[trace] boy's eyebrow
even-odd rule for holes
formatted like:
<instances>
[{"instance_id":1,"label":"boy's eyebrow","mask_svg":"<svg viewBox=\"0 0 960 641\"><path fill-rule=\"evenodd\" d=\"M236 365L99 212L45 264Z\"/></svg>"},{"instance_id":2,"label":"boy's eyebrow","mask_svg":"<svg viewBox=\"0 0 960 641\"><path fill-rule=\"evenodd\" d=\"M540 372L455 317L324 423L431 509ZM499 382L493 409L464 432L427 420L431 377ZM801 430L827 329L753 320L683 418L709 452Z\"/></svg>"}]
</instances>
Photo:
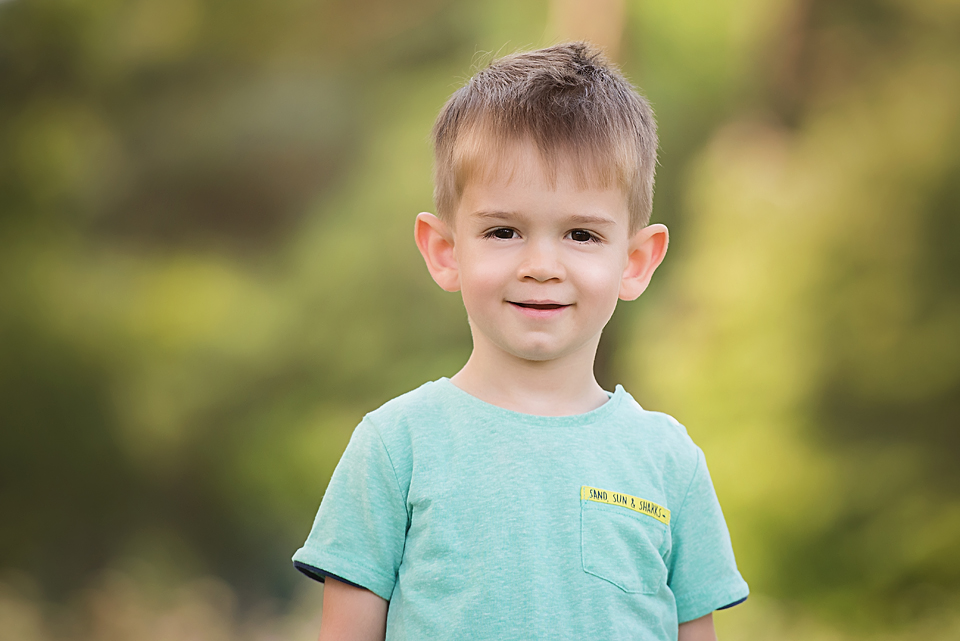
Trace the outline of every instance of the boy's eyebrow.
<instances>
[{"instance_id":1,"label":"boy's eyebrow","mask_svg":"<svg viewBox=\"0 0 960 641\"><path fill-rule=\"evenodd\" d=\"M611 225L616 224L616 221L608 217L604 216L584 214L576 214L569 217L570 222L591 225Z\"/></svg>"},{"instance_id":2,"label":"boy's eyebrow","mask_svg":"<svg viewBox=\"0 0 960 641\"><path fill-rule=\"evenodd\" d=\"M605 216L586 214L572 214L564 219L571 223L589 225L614 225L617 221ZM481 219L502 220L519 219L523 220L525 216L517 212L495 211L478 211L471 215Z\"/></svg>"},{"instance_id":3,"label":"boy's eyebrow","mask_svg":"<svg viewBox=\"0 0 960 641\"><path fill-rule=\"evenodd\" d=\"M522 218L522 216L513 212L499 211L477 211L472 214L472 216L483 219L505 220L518 217Z\"/></svg>"}]
</instances>

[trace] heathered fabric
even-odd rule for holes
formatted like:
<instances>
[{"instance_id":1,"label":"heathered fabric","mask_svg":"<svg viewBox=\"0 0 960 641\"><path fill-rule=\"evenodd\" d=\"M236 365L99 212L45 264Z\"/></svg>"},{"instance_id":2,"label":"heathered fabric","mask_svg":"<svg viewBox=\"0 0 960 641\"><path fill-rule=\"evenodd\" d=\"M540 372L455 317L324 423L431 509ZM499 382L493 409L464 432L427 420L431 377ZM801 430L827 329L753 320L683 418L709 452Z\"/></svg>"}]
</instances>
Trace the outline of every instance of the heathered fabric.
<instances>
[{"instance_id":1,"label":"heathered fabric","mask_svg":"<svg viewBox=\"0 0 960 641\"><path fill-rule=\"evenodd\" d=\"M606 404L587 414L558 417L533 416L502 409L471 396L444 378L394 399L362 419L335 471L305 545L292 557L300 570L323 581L320 570L358 584L388 600L387 639L608 639L674 640L678 625L745 598L749 589L737 570L726 526L700 449L689 439L684 428L668 415L644 410L619 385ZM668 510L669 526L652 515L664 516Z\"/></svg>"}]
</instances>

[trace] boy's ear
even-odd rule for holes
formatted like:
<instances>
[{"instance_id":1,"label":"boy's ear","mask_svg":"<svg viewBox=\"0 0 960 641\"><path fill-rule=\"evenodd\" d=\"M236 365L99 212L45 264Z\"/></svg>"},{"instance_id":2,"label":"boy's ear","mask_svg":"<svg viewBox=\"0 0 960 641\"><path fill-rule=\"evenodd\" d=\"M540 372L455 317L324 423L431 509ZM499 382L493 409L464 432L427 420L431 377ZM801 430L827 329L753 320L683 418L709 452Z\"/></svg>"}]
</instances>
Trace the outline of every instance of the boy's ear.
<instances>
[{"instance_id":1,"label":"boy's ear","mask_svg":"<svg viewBox=\"0 0 960 641\"><path fill-rule=\"evenodd\" d=\"M454 244L453 235L448 225L431 213L424 212L417 215L415 226L415 239L417 246L425 261L427 268L435 282L445 291L454 292L460 289L458 265L454 253Z\"/></svg>"},{"instance_id":2,"label":"boy's ear","mask_svg":"<svg viewBox=\"0 0 960 641\"><path fill-rule=\"evenodd\" d=\"M654 272L665 256L668 245L668 231L665 225L659 224L654 224L641 229L630 239L628 247L628 262L622 277L619 294L621 300L633 300L640 296L647 287Z\"/></svg>"}]
</instances>

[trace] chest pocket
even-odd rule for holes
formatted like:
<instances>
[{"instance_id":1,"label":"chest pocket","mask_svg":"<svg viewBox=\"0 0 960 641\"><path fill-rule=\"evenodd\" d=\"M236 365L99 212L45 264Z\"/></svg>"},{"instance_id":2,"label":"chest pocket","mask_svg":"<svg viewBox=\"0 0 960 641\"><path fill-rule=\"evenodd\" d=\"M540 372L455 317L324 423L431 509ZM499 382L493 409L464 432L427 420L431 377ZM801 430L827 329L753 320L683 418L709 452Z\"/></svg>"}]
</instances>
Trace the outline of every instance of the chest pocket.
<instances>
[{"instance_id":1,"label":"chest pocket","mask_svg":"<svg viewBox=\"0 0 960 641\"><path fill-rule=\"evenodd\" d=\"M649 516L619 507L581 501L581 548L583 571L611 583L627 593L656 594L666 582L667 570L660 552L669 545L669 526Z\"/></svg>"}]
</instances>

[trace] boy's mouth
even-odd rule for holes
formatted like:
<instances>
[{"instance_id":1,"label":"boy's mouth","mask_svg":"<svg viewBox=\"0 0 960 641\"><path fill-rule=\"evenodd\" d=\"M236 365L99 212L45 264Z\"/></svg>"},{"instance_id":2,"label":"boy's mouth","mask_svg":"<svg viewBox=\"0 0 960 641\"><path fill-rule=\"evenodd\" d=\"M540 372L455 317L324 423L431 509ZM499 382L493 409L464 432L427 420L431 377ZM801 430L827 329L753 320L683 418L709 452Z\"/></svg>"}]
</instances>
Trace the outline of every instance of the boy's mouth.
<instances>
[{"instance_id":1,"label":"boy's mouth","mask_svg":"<svg viewBox=\"0 0 960 641\"><path fill-rule=\"evenodd\" d=\"M525 309L546 310L554 310L569 306L569 305L552 302L523 302L511 301L512 304Z\"/></svg>"}]
</instances>

